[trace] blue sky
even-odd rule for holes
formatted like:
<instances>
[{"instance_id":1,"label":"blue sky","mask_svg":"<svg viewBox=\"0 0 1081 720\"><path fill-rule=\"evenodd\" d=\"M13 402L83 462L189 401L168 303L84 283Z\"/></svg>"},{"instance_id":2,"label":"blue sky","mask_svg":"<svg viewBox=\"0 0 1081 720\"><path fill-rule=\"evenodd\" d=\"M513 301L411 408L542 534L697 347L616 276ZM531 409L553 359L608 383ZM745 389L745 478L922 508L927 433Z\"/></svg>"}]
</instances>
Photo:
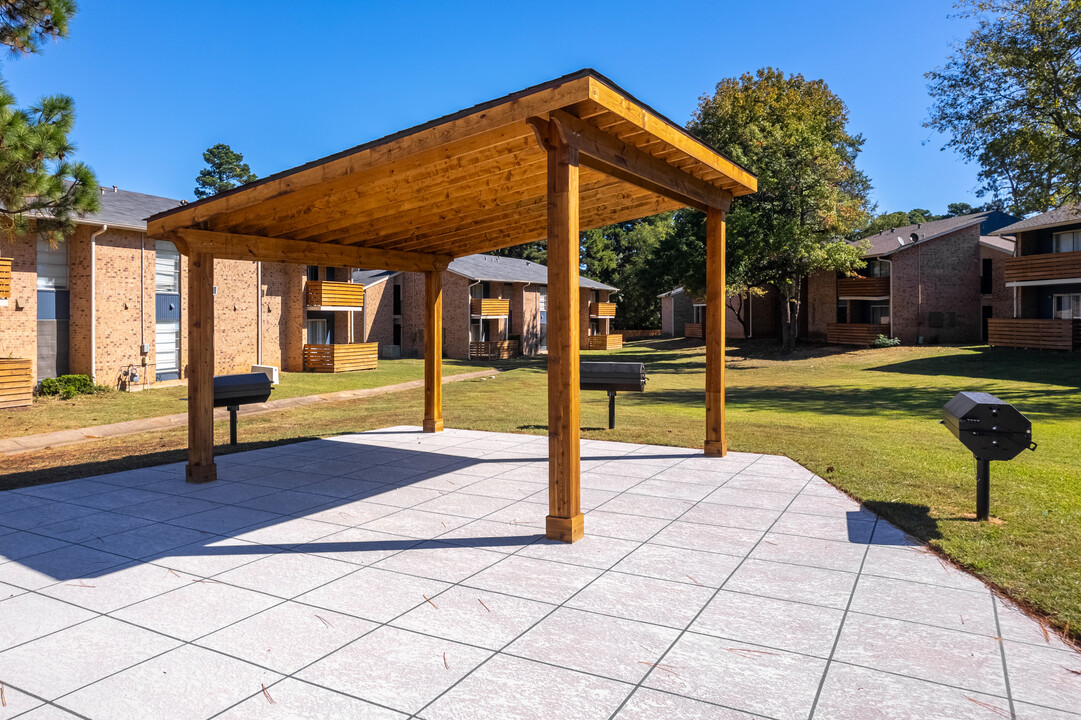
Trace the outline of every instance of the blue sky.
<instances>
[{"instance_id":1,"label":"blue sky","mask_svg":"<svg viewBox=\"0 0 1081 720\"><path fill-rule=\"evenodd\" d=\"M78 157L92 165L102 184L177 198L190 198L205 147L223 141L242 153L258 175L267 175L583 67L593 67L679 124L686 123L702 95L719 81L766 65L824 80L849 105L851 129L867 139L858 165L870 175L880 212L925 207L939 213L952 201L975 202L976 170L941 148L944 139L923 127L929 104L923 73L946 60L949 43L964 39L969 23L951 18L953 7L945 1L873 2L618 2L384 2L184 1L82 0L68 39L47 47L42 55L3 62L3 74L23 106L48 93L66 93L76 100Z\"/></svg>"}]
</instances>

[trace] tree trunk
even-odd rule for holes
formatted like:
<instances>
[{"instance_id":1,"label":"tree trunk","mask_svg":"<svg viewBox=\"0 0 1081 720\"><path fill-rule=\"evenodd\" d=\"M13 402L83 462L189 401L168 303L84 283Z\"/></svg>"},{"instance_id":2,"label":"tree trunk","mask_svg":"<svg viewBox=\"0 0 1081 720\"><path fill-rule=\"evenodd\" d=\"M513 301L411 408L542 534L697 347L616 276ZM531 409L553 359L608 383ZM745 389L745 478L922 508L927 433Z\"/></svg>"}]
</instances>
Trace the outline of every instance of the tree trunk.
<instances>
[{"instance_id":1,"label":"tree trunk","mask_svg":"<svg viewBox=\"0 0 1081 720\"><path fill-rule=\"evenodd\" d=\"M784 288L780 289L780 293L783 303L781 313L781 326L782 354L790 354L794 351L798 325L800 307L799 296L799 283L797 279Z\"/></svg>"},{"instance_id":2,"label":"tree trunk","mask_svg":"<svg viewBox=\"0 0 1081 720\"><path fill-rule=\"evenodd\" d=\"M741 326L744 339L747 338L746 306L742 295L736 294L729 297L726 303L728 309L731 309L734 316Z\"/></svg>"}]
</instances>

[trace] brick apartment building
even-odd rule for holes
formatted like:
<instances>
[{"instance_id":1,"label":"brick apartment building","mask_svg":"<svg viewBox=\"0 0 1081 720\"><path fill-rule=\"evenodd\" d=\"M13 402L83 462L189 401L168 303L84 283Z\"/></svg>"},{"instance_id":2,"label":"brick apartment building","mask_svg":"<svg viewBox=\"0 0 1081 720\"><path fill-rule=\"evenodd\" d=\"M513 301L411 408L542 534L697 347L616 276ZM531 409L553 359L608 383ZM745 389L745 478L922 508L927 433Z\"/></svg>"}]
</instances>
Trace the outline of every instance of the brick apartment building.
<instances>
[{"instance_id":1,"label":"brick apartment building","mask_svg":"<svg viewBox=\"0 0 1081 720\"><path fill-rule=\"evenodd\" d=\"M834 343L867 345L880 334L899 338L903 344L932 343L974 343L986 341L990 318L1008 316L1012 301L1005 279L1006 262L1014 250L1012 241L992 234L1019 219L996 210L891 229L866 239L870 246L865 251L866 267L857 277L842 277L835 273L817 273L808 279L803 315L807 318L806 338Z\"/></svg>"},{"instance_id":2,"label":"brick apartment building","mask_svg":"<svg viewBox=\"0 0 1081 720\"><path fill-rule=\"evenodd\" d=\"M1015 256L1004 262L1005 289L1010 297L1004 312L997 312L991 322L989 344L996 346L1067 350L1081 350L1081 205L1061 207L996 230L996 235L1014 237L1016 242Z\"/></svg>"},{"instance_id":3,"label":"brick apartment building","mask_svg":"<svg viewBox=\"0 0 1081 720\"><path fill-rule=\"evenodd\" d=\"M137 373L138 385L186 378L187 346L186 308L187 264L172 243L147 240L145 217L180 204L177 200L104 187L100 212L78 219L74 234L54 248L33 232L14 238L0 238L0 356L30 359L34 381L67 373L90 374L98 383L113 386ZM306 347L375 342L385 347L384 355L420 356L423 346L423 278L420 274L361 271L354 282L352 268L215 260L215 373L247 372L253 364L273 365L287 371L305 370ZM535 263L491 256L472 256L455 260L444 276L445 353L452 358L485 357L509 352L503 341L510 335L520 336L522 352L533 355L544 348L546 268ZM583 346L614 338L608 330L615 309L606 303L615 288L582 278Z\"/></svg>"},{"instance_id":4,"label":"brick apartment building","mask_svg":"<svg viewBox=\"0 0 1081 720\"><path fill-rule=\"evenodd\" d=\"M492 255L472 255L454 259L443 273L443 346L445 356L458 359L502 357L512 354L536 355L546 349L547 267L529 261ZM419 357L423 355L424 309L424 279L421 273L356 270L352 278L365 286L364 342L378 342L383 356ZM622 337L610 331L616 310L610 299L616 288L582 276L580 280L580 344L582 349L612 349L622 344Z\"/></svg>"},{"instance_id":5,"label":"brick apartment building","mask_svg":"<svg viewBox=\"0 0 1081 720\"><path fill-rule=\"evenodd\" d=\"M726 304L725 335L729 338L776 337L778 322L778 308L776 291L764 289L762 293L739 298L729 295ZM704 338L705 299L692 296L681 286L657 296L661 299L661 314L662 336ZM740 307L746 322L746 328L738 319L734 307Z\"/></svg>"}]
</instances>

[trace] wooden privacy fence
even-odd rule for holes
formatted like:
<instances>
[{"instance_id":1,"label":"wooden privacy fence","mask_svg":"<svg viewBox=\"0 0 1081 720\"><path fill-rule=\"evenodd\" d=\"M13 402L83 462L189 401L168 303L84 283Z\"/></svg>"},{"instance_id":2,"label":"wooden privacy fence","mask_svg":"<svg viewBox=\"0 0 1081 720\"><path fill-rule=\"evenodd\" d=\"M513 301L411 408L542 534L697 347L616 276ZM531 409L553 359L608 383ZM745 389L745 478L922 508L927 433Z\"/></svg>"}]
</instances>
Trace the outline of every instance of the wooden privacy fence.
<instances>
[{"instance_id":1,"label":"wooden privacy fence","mask_svg":"<svg viewBox=\"0 0 1081 720\"><path fill-rule=\"evenodd\" d=\"M881 334L886 334L890 331L887 325L877 324L847 323L828 323L827 328L827 342L832 344L868 346Z\"/></svg>"},{"instance_id":2,"label":"wooden privacy fence","mask_svg":"<svg viewBox=\"0 0 1081 720\"><path fill-rule=\"evenodd\" d=\"M519 356L518 340L505 340L504 341L470 342L469 347L469 355L471 359L508 359Z\"/></svg>"},{"instance_id":3,"label":"wooden privacy fence","mask_svg":"<svg viewBox=\"0 0 1081 720\"><path fill-rule=\"evenodd\" d=\"M10 408L31 405L33 389L31 360L27 359L0 358L0 408Z\"/></svg>"},{"instance_id":4,"label":"wooden privacy fence","mask_svg":"<svg viewBox=\"0 0 1081 720\"><path fill-rule=\"evenodd\" d=\"M687 338L703 338L703 324L699 323L685 323L684 330L684 336Z\"/></svg>"},{"instance_id":5,"label":"wooden privacy fence","mask_svg":"<svg viewBox=\"0 0 1081 720\"><path fill-rule=\"evenodd\" d=\"M608 334L604 335L593 335L589 336L589 350L611 350L623 348L623 336L620 334Z\"/></svg>"},{"instance_id":6,"label":"wooden privacy fence","mask_svg":"<svg viewBox=\"0 0 1081 720\"><path fill-rule=\"evenodd\" d=\"M988 344L992 346L1058 350L1081 350L1081 320L1055 319L989 318L988 323Z\"/></svg>"},{"instance_id":7,"label":"wooden privacy fence","mask_svg":"<svg viewBox=\"0 0 1081 720\"><path fill-rule=\"evenodd\" d=\"M0 258L0 299L10 298L11 294L11 276L12 258Z\"/></svg>"},{"instance_id":8,"label":"wooden privacy fence","mask_svg":"<svg viewBox=\"0 0 1081 720\"><path fill-rule=\"evenodd\" d=\"M631 330L622 330L621 333L625 341L644 338L658 337L662 337L662 329L633 329Z\"/></svg>"},{"instance_id":9,"label":"wooden privacy fence","mask_svg":"<svg viewBox=\"0 0 1081 720\"><path fill-rule=\"evenodd\" d=\"M306 305L310 307L339 307L362 308L364 297L364 286L360 284L328 281L307 281L306 286Z\"/></svg>"},{"instance_id":10,"label":"wooden privacy fence","mask_svg":"<svg viewBox=\"0 0 1081 720\"><path fill-rule=\"evenodd\" d=\"M303 348L303 360L305 370L317 372L343 372L376 369L378 358L378 343L355 343L351 344L306 344Z\"/></svg>"}]
</instances>

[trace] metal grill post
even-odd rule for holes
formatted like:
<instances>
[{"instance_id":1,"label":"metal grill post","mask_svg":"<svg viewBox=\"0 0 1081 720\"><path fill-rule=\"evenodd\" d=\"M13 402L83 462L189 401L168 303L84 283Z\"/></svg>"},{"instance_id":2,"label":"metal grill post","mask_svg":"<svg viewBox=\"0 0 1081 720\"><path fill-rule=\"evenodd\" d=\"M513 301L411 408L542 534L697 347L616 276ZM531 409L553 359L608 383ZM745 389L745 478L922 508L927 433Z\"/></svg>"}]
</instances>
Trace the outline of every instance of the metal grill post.
<instances>
[{"instance_id":1,"label":"metal grill post","mask_svg":"<svg viewBox=\"0 0 1081 720\"><path fill-rule=\"evenodd\" d=\"M976 510L977 520L989 520L989 494L990 460L976 458Z\"/></svg>"}]
</instances>

